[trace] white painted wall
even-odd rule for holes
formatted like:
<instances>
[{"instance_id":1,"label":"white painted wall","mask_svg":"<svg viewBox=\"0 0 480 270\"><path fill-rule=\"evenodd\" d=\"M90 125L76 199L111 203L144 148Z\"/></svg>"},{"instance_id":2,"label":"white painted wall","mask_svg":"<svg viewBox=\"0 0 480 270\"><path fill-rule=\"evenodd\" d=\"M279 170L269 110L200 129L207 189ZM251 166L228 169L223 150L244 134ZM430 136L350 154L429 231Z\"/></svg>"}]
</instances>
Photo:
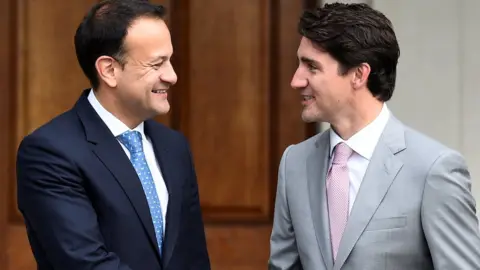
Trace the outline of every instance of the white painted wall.
<instances>
[{"instance_id":1,"label":"white painted wall","mask_svg":"<svg viewBox=\"0 0 480 270\"><path fill-rule=\"evenodd\" d=\"M461 8L459 15L461 26L459 30L461 37L460 48L459 50L461 62L461 80L460 84L461 90L458 91L462 98L462 105L461 118L463 122L461 133L462 139L460 149L465 156L470 167L474 181L474 194L477 200L477 206L480 206L480 65L480 32L479 28L480 24L480 1L472 0L461 0L459 4Z\"/></svg>"}]
</instances>

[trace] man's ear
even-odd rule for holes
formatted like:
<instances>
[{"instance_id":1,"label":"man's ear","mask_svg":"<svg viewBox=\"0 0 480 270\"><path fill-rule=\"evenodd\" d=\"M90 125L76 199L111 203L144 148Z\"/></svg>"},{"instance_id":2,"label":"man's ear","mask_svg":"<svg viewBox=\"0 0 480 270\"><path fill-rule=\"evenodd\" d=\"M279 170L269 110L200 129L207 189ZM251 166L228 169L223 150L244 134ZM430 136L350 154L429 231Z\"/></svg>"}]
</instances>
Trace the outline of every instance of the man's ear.
<instances>
[{"instance_id":1,"label":"man's ear","mask_svg":"<svg viewBox=\"0 0 480 270\"><path fill-rule=\"evenodd\" d=\"M366 87L371 70L370 64L366 63L362 63L357 67L353 69L352 84L354 89L358 89Z\"/></svg>"},{"instance_id":2,"label":"man's ear","mask_svg":"<svg viewBox=\"0 0 480 270\"><path fill-rule=\"evenodd\" d=\"M113 88L117 86L117 79L115 71L115 61L112 57L106 56L100 56L95 63L95 66L98 73L99 79L105 82L109 87Z\"/></svg>"}]
</instances>

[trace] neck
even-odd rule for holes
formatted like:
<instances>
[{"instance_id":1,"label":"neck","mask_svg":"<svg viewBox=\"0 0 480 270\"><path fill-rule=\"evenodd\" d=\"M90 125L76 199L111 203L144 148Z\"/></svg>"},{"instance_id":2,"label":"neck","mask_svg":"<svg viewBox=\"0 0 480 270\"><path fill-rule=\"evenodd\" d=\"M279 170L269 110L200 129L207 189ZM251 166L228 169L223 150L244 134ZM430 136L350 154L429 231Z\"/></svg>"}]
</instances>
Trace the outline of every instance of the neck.
<instances>
[{"instance_id":1,"label":"neck","mask_svg":"<svg viewBox=\"0 0 480 270\"><path fill-rule=\"evenodd\" d=\"M121 101L114 95L112 93L111 89L103 89L101 90L99 89L95 91L95 96L101 105L109 112L131 129L133 129L139 125L143 120L131 114L126 110L124 105L122 105Z\"/></svg>"},{"instance_id":2,"label":"neck","mask_svg":"<svg viewBox=\"0 0 480 270\"><path fill-rule=\"evenodd\" d=\"M383 102L379 101L375 99L368 102L359 102L350 107L348 112L343 113L334 123L331 123L332 128L342 139L347 140L359 131L375 120L380 113L383 107Z\"/></svg>"}]
</instances>

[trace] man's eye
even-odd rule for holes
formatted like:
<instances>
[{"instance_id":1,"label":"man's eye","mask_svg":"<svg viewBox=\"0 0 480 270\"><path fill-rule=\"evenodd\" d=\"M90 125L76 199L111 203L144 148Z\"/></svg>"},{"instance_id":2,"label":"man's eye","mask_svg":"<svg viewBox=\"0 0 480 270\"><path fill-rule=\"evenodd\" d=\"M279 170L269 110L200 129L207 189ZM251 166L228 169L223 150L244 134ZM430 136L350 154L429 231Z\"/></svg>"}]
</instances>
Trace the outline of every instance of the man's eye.
<instances>
[{"instance_id":1,"label":"man's eye","mask_svg":"<svg viewBox=\"0 0 480 270\"><path fill-rule=\"evenodd\" d=\"M162 61L162 63L154 64L153 67L155 69L157 69L161 67L163 63Z\"/></svg>"},{"instance_id":2,"label":"man's eye","mask_svg":"<svg viewBox=\"0 0 480 270\"><path fill-rule=\"evenodd\" d=\"M317 69L316 66L312 65L314 64L309 63L307 66L310 71L313 71Z\"/></svg>"}]
</instances>

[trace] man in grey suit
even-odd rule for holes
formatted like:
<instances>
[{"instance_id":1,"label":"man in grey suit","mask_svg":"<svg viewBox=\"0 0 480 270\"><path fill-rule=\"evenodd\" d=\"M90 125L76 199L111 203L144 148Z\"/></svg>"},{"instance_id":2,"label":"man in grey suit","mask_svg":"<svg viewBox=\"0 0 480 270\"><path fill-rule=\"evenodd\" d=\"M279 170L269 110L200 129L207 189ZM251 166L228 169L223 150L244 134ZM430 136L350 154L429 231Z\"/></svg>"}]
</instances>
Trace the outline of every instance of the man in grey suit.
<instances>
[{"instance_id":1,"label":"man in grey suit","mask_svg":"<svg viewBox=\"0 0 480 270\"><path fill-rule=\"evenodd\" d=\"M302 119L307 122L329 122L331 129L286 149L280 162L269 264L271 270L301 269L308 270L376 270L384 269L417 270L436 269L455 270L480 269L480 240L475 202L471 192L471 180L464 158L457 152L404 125L394 117L385 104L392 96L395 83L397 63L400 51L391 22L382 14L363 4L344 4L336 3L303 13L299 25L299 30L302 37L298 50L299 65L291 82L293 88L297 89L303 98Z\"/></svg>"}]
</instances>

